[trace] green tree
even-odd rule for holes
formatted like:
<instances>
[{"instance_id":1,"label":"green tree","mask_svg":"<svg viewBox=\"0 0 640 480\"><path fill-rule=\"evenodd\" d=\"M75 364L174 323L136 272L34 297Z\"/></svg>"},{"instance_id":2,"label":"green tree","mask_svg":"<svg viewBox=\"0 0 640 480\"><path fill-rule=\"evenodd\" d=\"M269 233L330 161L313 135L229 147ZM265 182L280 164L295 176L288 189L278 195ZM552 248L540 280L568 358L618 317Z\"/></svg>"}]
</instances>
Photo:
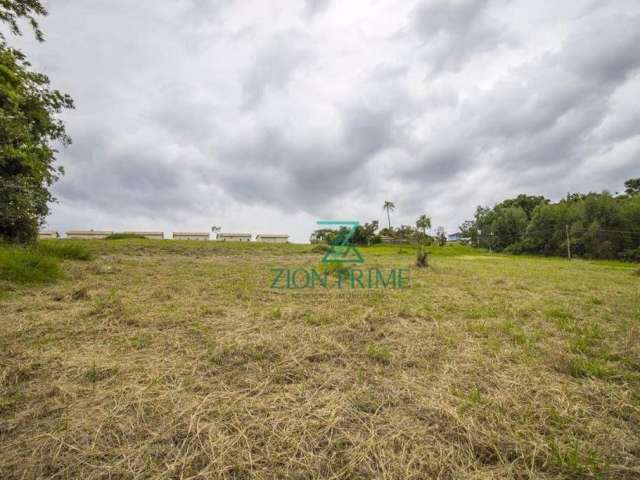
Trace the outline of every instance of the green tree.
<instances>
[{"instance_id":1,"label":"green tree","mask_svg":"<svg viewBox=\"0 0 640 480\"><path fill-rule=\"evenodd\" d=\"M640 193L640 178L635 178L627 180L624 184L626 188L625 192L629 195L634 195Z\"/></svg>"},{"instance_id":2,"label":"green tree","mask_svg":"<svg viewBox=\"0 0 640 480\"><path fill-rule=\"evenodd\" d=\"M428 217L424 214L420 216L416 222L416 225L417 229L421 231L426 238L426 235L428 234L425 232L431 228L431 221L430 217Z\"/></svg>"},{"instance_id":3,"label":"green tree","mask_svg":"<svg viewBox=\"0 0 640 480\"><path fill-rule=\"evenodd\" d=\"M395 210L396 207L394 203L390 201L385 201L383 206L383 210L386 210L388 219L388 227L390 231L391 229L390 216L390 212Z\"/></svg>"},{"instance_id":4,"label":"green tree","mask_svg":"<svg viewBox=\"0 0 640 480\"><path fill-rule=\"evenodd\" d=\"M445 230L444 227L440 226L436 228L436 231L435 236L439 246L443 246L446 244L447 240L447 235Z\"/></svg>"},{"instance_id":5,"label":"green tree","mask_svg":"<svg viewBox=\"0 0 640 480\"><path fill-rule=\"evenodd\" d=\"M494 208L478 207L474 219L466 222L459 228L471 237L474 245L515 253L528 252L549 255L567 255L567 247L571 248L572 255L596 258L616 258L635 261L640 260L640 196L632 192L638 185L633 179L625 183L628 195L614 196L607 192L583 194L579 193L569 194L557 203L551 203L543 197L536 197L525 195L499 203Z\"/></svg>"},{"instance_id":6,"label":"green tree","mask_svg":"<svg viewBox=\"0 0 640 480\"><path fill-rule=\"evenodd\" d=\"M373 220L373 221L369 223L365 223L364 226L360 226L357 228L361 229L363 238L364 241L362 243L369 245L380 242L376 233L379 227L379 223L377 220Z\"/></svg>"},{"instance_id":7,"label":"green tree","mask_svg":"<svg viewBox=\"0 0 640 480\"><path fill-rule=\"evenodd\" d=\"M63 174L63 169L55 167L56 144L68 145L70 141L63 124L56 116L64 109L73 107L73 101L69 96L52 89L48 77L30 70L30 65L24 54L8 45L4 37L0 35L0 238L16 242L27 242L35 239L39 227L48 213L48 203L55 200L49 191L52 184ZM39 0L0 0L0 20L7 23L12 34L20 35L19 20L24 19L30 23L38 39L42 41L42 34L35 19L36 15L45 15L46 11Z\"/></svg>"},{"instance_id":8,"label":"green tree","mask_svg":"<svg viewBox=\"0 0 640 480\"><path fill-rule=\"evenodd\" d=\"M511 206L513 207L500 207L495 209L495 215L492 222L491 230L495 238L494 248L498 250L502 250L524 239L525 232L528 225L527 213L520 207Z\"/></svg>"},{"instance_id":9,"label":"green tree","mask_svg":"<svg viewBox=\"0 0 640 480\"><path fill-rule=\"evenodd\" d=\"M519 207L524 211L528 219L530 220L536 207L540 205L548 204L549 200L543 196L532 196L524 194L520 194L515 198L506 200L497 205L496 208L500 208Z\"/></svg>"}]
</instances>

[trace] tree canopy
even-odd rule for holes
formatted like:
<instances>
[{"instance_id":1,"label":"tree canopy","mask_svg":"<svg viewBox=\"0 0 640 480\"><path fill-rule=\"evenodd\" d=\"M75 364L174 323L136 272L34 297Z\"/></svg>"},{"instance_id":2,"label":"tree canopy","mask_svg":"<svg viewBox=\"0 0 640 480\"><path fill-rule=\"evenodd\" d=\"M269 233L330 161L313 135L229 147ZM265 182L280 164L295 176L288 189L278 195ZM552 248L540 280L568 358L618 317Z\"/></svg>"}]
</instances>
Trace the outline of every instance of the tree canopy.
<instances>
[{"instance_id":1,"label":"tree canopy","mask_svg":"<svg viewBox=\"0 0 640 480\"><path fill-rule=\"evenodd\" d=\"M11 241L28 242L36 237L38 228L48 213L48 204L55 200L48 189L64 173L62 169L55 166L56 144L67 145L71 142L63 123L57 116L62 110L73 107L72 98L50 87L48 76L32 71L24 54L8 45L5 38L0 38L0 238ZM38 0L0 0L0 19L8 24L12 33L21 34L17 20L26 19L31 25L37 38L42 40L42 34L35 19L35 15L43 15L47 12Z\"/></svg>"},{"instance_id":2,"label":"tree canopy","mask_svg":"<svg viewBox=\"0 0 640 480\"><path fill-rule=\"evenodd\" d=\"M569 194L559 202L553 203L543 197L534 197L523 195L501 202L493 208L478 206L474 219L464 222L460 229L477 246L515 253L539 253L549 255L566 255L568 245L574 255L596 258L640 260L640 197L634 189L640 187L635 178L626 182L627 195L614 196L609 193Z\"/></svg>"}]
</instances>

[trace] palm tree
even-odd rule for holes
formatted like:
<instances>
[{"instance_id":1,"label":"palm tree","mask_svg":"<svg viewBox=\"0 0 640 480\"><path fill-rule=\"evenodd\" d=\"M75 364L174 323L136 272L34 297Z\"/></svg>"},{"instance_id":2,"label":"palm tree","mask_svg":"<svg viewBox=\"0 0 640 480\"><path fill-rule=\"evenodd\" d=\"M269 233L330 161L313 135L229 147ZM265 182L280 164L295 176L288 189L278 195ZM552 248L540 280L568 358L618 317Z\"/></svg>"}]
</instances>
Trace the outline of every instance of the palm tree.
<instances>
[{"instance_id":1,"label":"palm tree","mask_svg":"<svg viewBox=\"0 0 640 480\"><path fill-rule=\"evenodd\" d=\"M396 208L394 203L390 201L385 201L383 206L383 210L386 210L388 218L389 231L391 229L390 216L390 211L392 211Z\"/></svg>"},{"instance_id":2,"label":"palm tree","mask_svg":"<svg viewBox=\"0 0 640 480\"><path fill-rule=\"evenodd\" d=\"M420 230L421 230L424 236L426 237L426 230L430 229L431 227L431 219L424 214L419 217L419 218L416 222L416 227Z\"/></svg>"},{"instance_id":3,"label":"palm tree","mask_svg":"<svg viewBox=\"0 0 640 480\"><path fill-rule=\"evenodd\" d=\"M425 244L427 240L427 236L426 231L431 228L431 219L424 214L417 219L416 224L417 229L421 230L423 235L422 241L420 247L417 254L417 258L416 265L419 267L428 267L428 260L427 253L425 249Z\"/></svg>"}]
</instances>

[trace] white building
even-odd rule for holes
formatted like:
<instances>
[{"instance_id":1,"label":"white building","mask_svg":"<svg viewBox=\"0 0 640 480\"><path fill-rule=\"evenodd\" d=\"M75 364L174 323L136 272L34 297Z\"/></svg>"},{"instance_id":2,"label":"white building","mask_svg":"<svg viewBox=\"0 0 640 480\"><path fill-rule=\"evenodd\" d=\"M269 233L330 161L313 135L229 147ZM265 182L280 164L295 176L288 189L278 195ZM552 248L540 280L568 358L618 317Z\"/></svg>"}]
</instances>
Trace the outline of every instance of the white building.
<instances>
[{"instance_id":1,"label":"white building","mask_svg":"<svg viewBox=\"0 0 640 480\"><path fill-rule=\"evenodd\" d=\"M52 231L40 231L38 234L38 238L39 240L48 239L57 239L60 237L59 236L58 232Z\"/></svg>"},{"instance_id":2,"label":"white building","mask_svg":"<svg viewBox=\"0 0 640 480\"><path fill-rule=\"evenodd\" d=\"M103 239L114 233L111 231L100 231L91 230L87 231L66 231L66 237L72 239Z\"/></svg>"},{"instance_id":3,"label":"white building","mask_svg":"<svg viewBox=\"0 0 640 480\"><path fill-rule=\"evenodd\" d=\"M218 233L216 237L218 241L228 241L247 242L251 241L252 234L248 233Z\"/></svg>"},{"instance_id":4,"label":"white building","mask_svg":"<svg viewBox=\"0 0 640 480\"><path fill-rule=\"evenodd\" d=\"M190 240L205 241L209 240L209 232L173 232L173 240Z\"/></svg>"},{"instance_id":5,"label":"white building","mask_svg":"<svg viewBox=\"0 0 640 480\"><path fill-rule=\"evenodd\" d=\"M257 242L272 243L288 243L289 235L281 234L259 234L255 237Z\"/></svg>"}]
</instances>

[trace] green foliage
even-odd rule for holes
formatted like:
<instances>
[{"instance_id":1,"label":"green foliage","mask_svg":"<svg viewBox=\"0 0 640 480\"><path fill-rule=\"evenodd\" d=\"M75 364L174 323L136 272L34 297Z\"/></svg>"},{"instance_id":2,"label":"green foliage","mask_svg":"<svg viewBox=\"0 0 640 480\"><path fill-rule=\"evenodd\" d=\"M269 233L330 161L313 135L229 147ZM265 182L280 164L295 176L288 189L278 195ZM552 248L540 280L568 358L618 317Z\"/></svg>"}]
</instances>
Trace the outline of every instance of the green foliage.
<instances>
[{"instance_id":1,"label":"green foliage","mask_svg":"<svg viewBox=\"0 0 640 480\"><path fill-rule=\"evenodd\" d=\"M460 228L466 236L470 237L473 245L511 253L537 253L547 255L567 255L567 246L571 248L572 255L603 259L619 259L631 261L640 261L640 195L613 196L606 192L601 193L572 194L557 203L551 203L543 197L519 196L514 199L506 200L492 208L478 207L474 220L465 222ZM630 181L626 184L633 188L634 182Z\"/></svg>"},{"instance_id":2,"label":"green foliage","mask_svg":"<svg viewBox=\"0 0 640 480\"><path fill-rule=\"evenodd\" d=\"M48 283L58 279L62 274L57 259L46 255L32 248L4 244L0 244L0 279L11 283L24 284Z\"/></svg>"},{"instance_id":3,"label":"green foliage","mask_svg":"<svg viewBox=\"0 0 640 480\"><path fill-rule=\"evenodd\" d=\"M426 214L424 214L420 216L416 222L416 228L422 231L426 236L426 230L429 230L431 227L431 218L427 217Z\"/></svg>"},{"instance_id":4,"label":"green foliage","mask_svg":"<svg viewBox=\"0 0 640 480\"><path fill-rule=\"evenodd\" d=\"M366 355L372 360L379 363L386 365L390 364L392 359L392 354L390 350L386 347L382 345L376 344L371 344L367 346Z\"/></svg>"},{"instance_id":5,"label":"green foliage","mask_svg":"<svg viewBox=\"0 0 640 480\"><path fill-rule=\"evenodd\" d=\"M38 228L48 213L48 203L55 200L49 191L49 187L63 174L63 170L55 166L55 143L66 145L70 143L63 124L57 117L62 110L73 107L72 99L68 96L50 88L48 79L45 75L31 71L29 63L21 52L8 46L4 38L0 36L0 239L23 243L35 240ZM42 37L33 16L47 13L38 0L2 0L0 4L0 20L8 24L11 31L16 34L20 33L17 21L23 18L30 22L38 38Z\"/></svg>"},{"instance_id":6,"label":"green foliage","mask_svg":"<svg viewBox=\"0 0 640 480\"><path fill-rule=\"evenodd\" d=\"M390 201L385 201L383 206L383 210L385 210L387 214L388 220L388 228L391 229L390 214L391 211L394 211L396 207L394 203Z\"/></svg>"},{"instance_id":7,"label":"green foliage","mask_svg":"<svg viewBox=\"0 0 640 480\"><path fill-rule=\"evenodd\" d=\"M104 238L107 240L119 240L134 239L147 240L147 237L146 237L142 235L130 233L114 233Z\"/></svg>"},{"instance_id":8,"label":"green foliage","mask_svg":"<svg viewBox=\"0 0 640 480\"><path fill-rule=\"evenodd\" d=\"M375 220L372 222L357 226L349 242L355 245L372 245L380 243L380 237L376 233L380 224ZM325 243L331 245L340 245L345 237L350 234L351 229L346 227L341 227L337 230L333 229L320 229L313 232L310 238L310 243Z\"/></svg>"},{"instance_id":9,"label":"green foliage","mask_svg":"<svg viewBox=\"0 0 640 480\"><path fill-rule=\"evenodd\" d=\"M0 3L0 21L8 24L10 32L16 35L20 35L21 33L18 23L19 19L25 19L33 29L37 39L43 41L43 35L36 20L36 16L44 16L48 14L40 0L2 0ZM0 40L4 37L0 32Z\"/></svg>"},{"instance_id":10,"label":"green foliage","mask_svg":"<svg viewBox=\"0 0 640 480\"><path fill-rule=\"evenodd\" d=\"M447 235L445 230L444 227L440 226L436 228L435 238L439 246L444 246L447 242Z\"/></svg>"},{"instance_id":11,"label":"green foliage","mask_svg":"<svg viewBox=\"0 0 640 480\"><path fill-rule=\"evenodd\" d=\"M629 195L634 195L640 193L640 178L633 178L635 179L630 179L625 182L626 192Z\"/></svg>"},{"instance_id":12,"label":"green foliage","mask_svg":"<svg viewBox=\"0 0 640 480\"><path fill-rule=\"evenodd\" d=\"M59 260L78 260L85 261L91 259L91 254L87 249L80 245L64 243L60 241L44 241L31 245L25 246L0 242L0 280L17 284L33 284L53 282L62 276Z\"/></svg>"},{"instance_id":13,"label":"green foliage","mask_svg":"<svg viewBox=\"0 0 640 480\"><path fill-rule=\"evenodd\" d=\"M52 241L46 241L38 242L35 247L36 251L48 256L63 259L77 260L86 261L91 259L91 253L84 247L80 245L68 243L66 241L54 240Z\"/></svg>"}]
</instances>

